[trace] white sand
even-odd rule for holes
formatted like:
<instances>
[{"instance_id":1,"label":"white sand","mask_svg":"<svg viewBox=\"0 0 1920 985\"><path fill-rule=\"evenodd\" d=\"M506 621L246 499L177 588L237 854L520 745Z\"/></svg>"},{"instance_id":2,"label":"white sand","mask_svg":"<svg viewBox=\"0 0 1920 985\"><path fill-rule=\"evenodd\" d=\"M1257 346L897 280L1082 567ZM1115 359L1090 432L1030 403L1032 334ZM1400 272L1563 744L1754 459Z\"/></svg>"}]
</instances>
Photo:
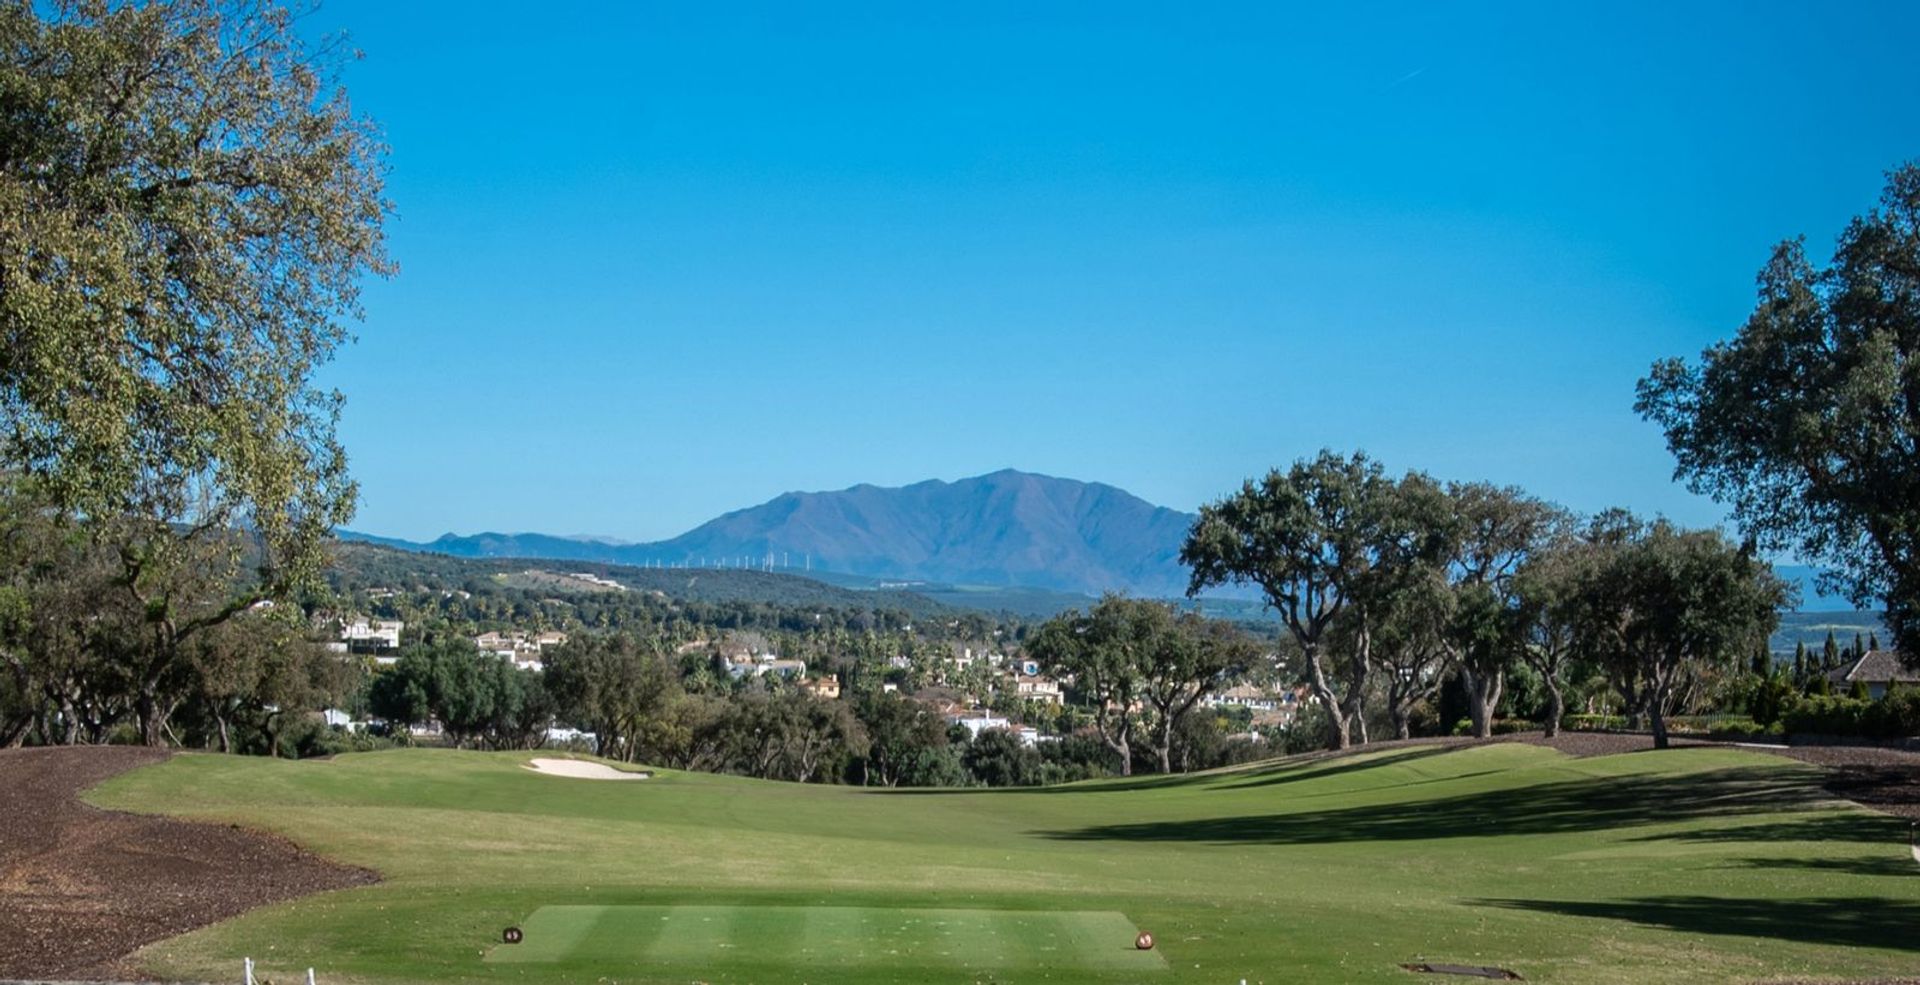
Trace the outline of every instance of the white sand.
<instances>
[{"instance_id":1,"label":"white sand","mask_svg":"<svg viewBox=\"0 0 1920 985\"><path fill-rule=\"evenodd\" d=\"M527 768L541 773L572 778L600 780L644 780L650 777L649 773L622 771L601 763L566 759L536 758L529 761Z\"/></svg>"}]
</instances>

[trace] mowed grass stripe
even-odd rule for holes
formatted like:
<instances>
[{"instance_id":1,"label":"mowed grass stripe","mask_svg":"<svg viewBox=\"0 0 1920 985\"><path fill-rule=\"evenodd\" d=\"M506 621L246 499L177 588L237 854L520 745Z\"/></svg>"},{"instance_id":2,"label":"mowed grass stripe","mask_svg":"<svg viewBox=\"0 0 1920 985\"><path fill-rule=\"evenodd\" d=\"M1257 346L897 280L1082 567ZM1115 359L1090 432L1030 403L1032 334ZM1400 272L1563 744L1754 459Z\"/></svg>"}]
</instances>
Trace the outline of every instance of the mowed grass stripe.
<instances>
[{"instance_id":1,"label":"mowed grass stripe","mask_svg":"<svg viewBox=\"0 0 1920 985\"><path fill-rule=\"evenodd\" d=\"M611 907L586 905L582 906L545 906L531 914L521 926L524 936L523 942L516 944L501 944L488 953L485 961L505 963L550 963L565 960L573 955L604 919Z\"/></svg>"},{"instance_id":2,"label":"mowed grass stripe","mask_svg":"<svg viewBox=\"0 0 1920 985\"><path fill-rule=\"evenodd\" d=\"M802 928L800 946L794 950L793 964L816 967L838 967L857 966L867 963L871 943L866 932L867 922L864 909L851 907L817 906L804 908L799 923Z\"/></svg>"},{"instance_id":3,"label":"mowed grass stripe","mask_svg":"<svg viewBox=\"0 0 1920 985\"><path fill-rule=\"evenodd\" d=\"M1009 943L998 931L995 918L998 914L992 911L952 909L919 910L927 918L933 950L937 955L944 951L942 964L949 967L973 969L1002 969L1010 967L1013 951Z\"/></svg>"},{"instance_id":4,"label":"mowed grass stripe","mask_svg":"<svg viewBox=\"0 0 1920 985\"><path fill-rule=\"evenodd\" d=\"M636 967L694 967L713 962L837 968L934 967L957 969L1002 969L1028 967L1147 970L1165 966L1158 956L1131 950L1135 926L1121 913L818 906L556 905L539 908L524 922L525 942L494 948L487 962Z\"/></svg>"},{"instance_id":5,"label":"mowed grass stripe","mask_svg":"<svg viewBox=\"0 0 1920 985\"><path fill-rule=\"evenodd\" d=\"M728 955L726 945L732 944L735 906L676 906L669 909L665 921L658 921L659 931L644 949L620 954L618 943L610 942L608 947L616 949L608 956L670 964L696 964L722 958L733 959L737 955ZM620 908L624 910L636 910L640 908Z\"/></svg>"},{"instance_id":6,"label":"mowed grass stripe","mask_svg":"<svg viewBox=\"0 0 1920 985\"><path fill-rule=\"evenodd\" d=\"M1120 912L1059 913L1058 918L1073 924L1069 931L1060 933L1057 937L1068 946L1071 959L1063 964L1082 967L1105 967L1146 971L1166 968L1166 961L1159 950L1139 951L1134 944L1140 930Z\"/></svg>"}]
</instances>

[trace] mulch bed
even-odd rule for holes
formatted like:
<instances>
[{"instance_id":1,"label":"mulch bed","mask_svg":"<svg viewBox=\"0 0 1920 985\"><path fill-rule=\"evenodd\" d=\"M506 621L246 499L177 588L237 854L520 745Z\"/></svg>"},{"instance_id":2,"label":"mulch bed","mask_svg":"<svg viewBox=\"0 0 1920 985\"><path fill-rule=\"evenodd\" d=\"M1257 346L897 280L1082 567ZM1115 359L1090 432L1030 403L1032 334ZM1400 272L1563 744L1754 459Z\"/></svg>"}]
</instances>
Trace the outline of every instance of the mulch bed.
<instances>
[{"instance_id":1,"label":"mulch bed","mask_svg":"<svg viewBox=\"0 0 1920 985\"><path fill-rule=\"evenodd\" d=\"M121 960L141 946L222 920L252 908L317 892L377 882L375 873L330 862L276 837L238 828L99 810L79 801L81 792L111 775L166 759L166 751L132 747L66 747L0 750L0 978L93 979L130 977Z\"/></svg>"},{"instance_id":2,"label":"mulch bed","mask_svg":"<svg viewBox=\"0 0 1920 985\"><path fill-rule=\"evenodd\" d=\"M1920 821L1920 752L1871 746L1770 746L1762 744L1743 744L1738 747L1826 767L1829 771L1824 787L1837 798L1850 800L1889 814ZM1486 740L1461 737L1431 738L1374 742L1339 752L1320 752L1297 757L1297 761L1311 761L1323 758L1411 746L1455 747L1485 743L1516 742L1547 746L1574 757L1604 756L1652 750L1652 740L1648 735L1586 732L1564 732L1551 738L1536 732L1498 736ZM1670 744L1673 748L1725 745L1719 742L1673 737Z\"/></svg>"},{"instance_id":3,"label":"mulch bed","mask_svg":"<svg viewBox=\"0 0 1920 985\"><path fill-rule=\"evenodd\" d=\"M1796 746L1769 751L1801 761L1828 767L1830 771L1825 787L1836 796L1853 801L1880 811L1914 820L1920 820L1920 753L1874 747L1825 746Z\"/></svg>"},{"instance_id":4,"label":"mulch bed","mask_svg":"<svg viewBox=\"0 0 1920 985\"><path fill-rule=\"evenodd\" d=\"M1839 798L1850 800L1893 815L1920 820L1920 752L1869 746L1774 746L1742 744L1740 748L1772 754L1827 768L1826 790ZM1641 735L1597 733L1564 733L1549 740L1538 733L1527 733L1514 738L1535 744L1547 745L1573 756L1607 755L1652 749L1651 738ZM1722 743L1673 738L1673 747L1718 745Z\"/></svg>"}]
</instances>

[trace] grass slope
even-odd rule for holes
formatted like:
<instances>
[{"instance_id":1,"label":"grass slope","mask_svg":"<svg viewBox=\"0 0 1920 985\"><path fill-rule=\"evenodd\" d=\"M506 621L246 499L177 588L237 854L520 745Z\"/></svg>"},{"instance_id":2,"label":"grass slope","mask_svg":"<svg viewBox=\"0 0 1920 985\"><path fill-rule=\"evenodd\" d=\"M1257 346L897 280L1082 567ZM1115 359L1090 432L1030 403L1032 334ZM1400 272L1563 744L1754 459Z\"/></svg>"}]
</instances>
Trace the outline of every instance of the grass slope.
<instances>
[{"instance_id":1,"label":"grass slope","mask_svg":"<svg viewBox=\"0 0 1920 985\"><path fill-rule=\"evenodd\" d=\"M1542 983L1672 983L1909 973L1920 961L1920 875L1905 850L1905 823L1823 798L1814 769L1762 754L1710 747L1579 760L1512 743L1451 751L1417 748L1179 778L1105 782L1030 792L865 791L662 771L648 783L607 784L536 775L520 767L527 755L404 750L297 763L191 754L117 778L92 794L98 805L269 827L331 856L381 870L387 883L281 904L148 948L143 959L158 974L217 980L248 954L285 973L314 964L329 981L430 982L948 982L1408 982L1402 961L1504 965ZM548 960L495 960L501 927L526 923L535 938L571 933ZM1061 959L1051 946L1122 961L1134 925L1157 936L1159 965Z\"/></svg>"}]
</instances>

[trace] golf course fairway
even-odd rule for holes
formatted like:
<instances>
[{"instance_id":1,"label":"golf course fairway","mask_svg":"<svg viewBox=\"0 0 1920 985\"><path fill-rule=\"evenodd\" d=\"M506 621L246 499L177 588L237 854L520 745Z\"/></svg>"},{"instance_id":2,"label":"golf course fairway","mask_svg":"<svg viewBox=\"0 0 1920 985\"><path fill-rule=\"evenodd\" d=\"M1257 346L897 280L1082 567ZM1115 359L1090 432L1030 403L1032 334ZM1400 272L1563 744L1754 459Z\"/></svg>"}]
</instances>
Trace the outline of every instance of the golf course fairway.
<instances>
[{"instance_id":1,"label":"golf course fairway","mask_svg":"<svg viewBox=\"0 0 1920 985\"><path fill-rule=\"evenodd\" d=\"M661 770L644 783L599 783L537 774L522 766L536 754L406 750L301 762L189 753L112 779L87 797L98 806L247 825L279 833L333 859L378 870L383 883L281 903L145 948L137 959L156 976L229 981L246 955L279 981L314 967L324 983L707 982L1271 983L1473 981L1413 975L1400 967L1415 962L1500 966L1542 983L1683 983L1887 977L1920 969L1920 871L1907 852L1905 822L1828 798L1814 767L1748 750L1703 747L1577 759L1537 745L1506 743L1461 748L1407 747L1313 761L1282 761L1215 773L1000 791L890 790L791 784ZM1157 938L1152 952L1133 949L1137 930ZM522 928L522 943L501 942L508 926Z\"/></svg>"}]
</instances>

